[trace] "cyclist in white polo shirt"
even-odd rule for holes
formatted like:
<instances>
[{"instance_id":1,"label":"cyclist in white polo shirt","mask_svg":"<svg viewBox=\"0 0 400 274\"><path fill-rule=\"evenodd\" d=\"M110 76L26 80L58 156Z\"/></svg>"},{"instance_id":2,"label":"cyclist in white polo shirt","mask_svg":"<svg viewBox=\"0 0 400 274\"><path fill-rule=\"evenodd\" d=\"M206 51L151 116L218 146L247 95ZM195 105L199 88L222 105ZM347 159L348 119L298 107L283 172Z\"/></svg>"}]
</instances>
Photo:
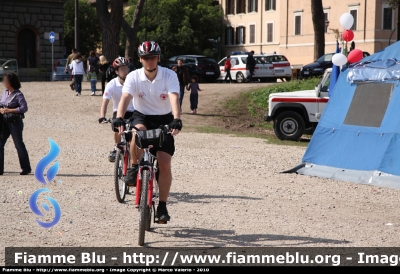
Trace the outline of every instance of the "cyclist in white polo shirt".
<instances>
[{"instance_id":1,"label":"cyclist in white polo shirt","mask_svg":"<svg viewBox=\"0 0 400 274\"><path fill-rule=\"evenodd\" d=\"M130 71L128 64L129 64L128 60L122 57L119 57L114 60L113 65L118 76L112 80L106 85L104 94L103 95L103 100L100 112L100 116L99 123L106 123L106 117L107 107L111 98L113 102L113 119L116 118L118 106L122 95L122 90L126 77ZM132 116L134 109L132 100L128 106L125 114L123 119L128 119ZM116 130L112 124L112 128L114 132L114 136L115 144L121 143L121 137L119 133L117 128ZM115 162L116 152L116 145L113 151L110 152L108 159L111 162ZM132 158L137 158L134 154Z\"/></svg>"},{"instance_id":2,"label":"cyclist in white polo shirt","mask_svg":"<svg viewBox=\"0 0 400 274\"><path fill-rule=\"evenodd\" d=\"M144 41L138 48L138 54L143 67L132 72L127 77L122 92L123 94L118 107L117 118L113 120L114 125L119 127L120 133L124 130L123 118L132 97L135 110L132 117L132 125L141 130L152 129L156 129L163 125L168 125L171 133L166 135L162 147L155 149L151 148L151 153L157 156L159 167L159 204L157 208L157 217L159 221L169 221L170 217L166 208L166 204L170 189L172 180L171 167L171 160L175 151L174 138L182 128L182 122L180 118L179 90L179 82L176 73L169 69L157 65L160 60L161 51L158 44L152 41ZM132 167L128 172L128 180L135 180L138 172L138 163L136 159ZM131 142L131 152L135 152L135 143ZM136 155L141 156L142 150Z\"/></svg>"}]
</instances>

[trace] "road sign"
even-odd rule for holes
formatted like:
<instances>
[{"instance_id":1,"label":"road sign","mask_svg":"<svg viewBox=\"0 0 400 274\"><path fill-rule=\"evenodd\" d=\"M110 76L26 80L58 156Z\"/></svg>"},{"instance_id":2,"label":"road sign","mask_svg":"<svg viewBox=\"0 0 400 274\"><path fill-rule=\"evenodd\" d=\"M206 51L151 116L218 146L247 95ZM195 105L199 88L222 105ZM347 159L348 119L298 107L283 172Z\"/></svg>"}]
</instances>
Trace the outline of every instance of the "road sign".
<instances>
[{"instance_id":1,"label":"road sign","mask_svg":"<svg viewBox=\"0 0 400 274\"><path fill-rule=\"evenodd\" d=\"M52 30L49 34L49 40L52 45L52 65L54 65L54 43L56 36L55 38L55 34ZM53 73L50 75L52 75L51 80L54 81Z\"/></svg>"},{"instance_id":2,"label":"road sign","mask_svg":"<svg viewBox=\"0 0 400 274\"><path fill-rule=\"evenodd\" d=\"M55 39L55 34L52 30L49 34L49 39L50 43L54 43Z\"/></svg>"}]
</instances>

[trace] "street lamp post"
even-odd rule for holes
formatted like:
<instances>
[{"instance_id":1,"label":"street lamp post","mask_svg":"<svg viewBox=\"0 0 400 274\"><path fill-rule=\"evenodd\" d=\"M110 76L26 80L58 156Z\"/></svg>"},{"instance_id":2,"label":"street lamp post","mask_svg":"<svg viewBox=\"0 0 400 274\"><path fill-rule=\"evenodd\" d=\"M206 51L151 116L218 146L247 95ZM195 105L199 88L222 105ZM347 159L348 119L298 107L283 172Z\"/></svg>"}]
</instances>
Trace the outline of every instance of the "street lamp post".
<instances>
[{"instance_id":1,"label":"street lamp post","mask_svg":"<svg viewBox=\"0 0 400 274\"><path fill-rule=\"evenodd\" d=\"M221 48L220 44L221 40L219 36L217 41L218 51L218 61L217 59L218 63L221 58Z\"/></svg>"},{"instance_id":2,"label":"street lamp post","mask_svg":"<svg viewBox=\"0 0 400 274\"><path fill-rule=\"evenodd\" d=\"M79 23L78 20L78 9L79 3L78 5L78 0L75 0L75 22L74 20L75 26L75 30L74 34L75 42L75 47L78 51L79 53L79 37L78 26L79 28L78 23Z\"/></svg>"}]
</instances>

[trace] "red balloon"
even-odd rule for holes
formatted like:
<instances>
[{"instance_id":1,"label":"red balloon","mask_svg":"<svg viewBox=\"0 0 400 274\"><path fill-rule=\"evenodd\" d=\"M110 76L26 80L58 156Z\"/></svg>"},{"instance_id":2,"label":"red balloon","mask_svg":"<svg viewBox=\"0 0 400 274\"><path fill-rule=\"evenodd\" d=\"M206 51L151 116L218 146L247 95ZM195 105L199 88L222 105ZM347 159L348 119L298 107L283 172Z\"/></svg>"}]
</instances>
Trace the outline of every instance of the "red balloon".
<instances>
[{"instance_id":1,"label":"red balloon","mask_svg":"<svg viewBox=\"0 0 400 274\"><path fill-rule=\"evenodd\" d=\"M351 51L348 55L348 60L350 63L354 63L359 62L362 58L363 60L363 52L359 49L355 49Z\"/></svg>"},{"instance_id":2,"label":"red balloon","mask_svg":"<svg viewBox=\"0 0 400 274\"><path fill-rule=\"evenodd\" d=\"M352 30L345 30L342 35L343 40L347 42L349 42L353 40L354 36L354 34Z\"/></svg>"}]
</instances>

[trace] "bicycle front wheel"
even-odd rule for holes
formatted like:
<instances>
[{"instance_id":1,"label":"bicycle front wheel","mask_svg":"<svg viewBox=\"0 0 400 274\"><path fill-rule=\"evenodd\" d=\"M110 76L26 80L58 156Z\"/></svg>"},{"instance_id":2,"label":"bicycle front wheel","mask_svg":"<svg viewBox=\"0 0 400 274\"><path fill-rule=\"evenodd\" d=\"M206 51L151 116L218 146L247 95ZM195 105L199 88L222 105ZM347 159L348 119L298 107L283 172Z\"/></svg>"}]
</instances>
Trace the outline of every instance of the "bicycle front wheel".
<instances>
[{"instance_id":1,"label":"bicycle front wheel","mask_svg":"<svg viewBox=\"0 0 400 274\"><path fill-rule=\"evenodd\" d=\"M117 200L121 203L124 202L125 198L126 190L126 186L124 180L123 172L124 162L124 158L123 153L119 149L116 154L116 157L114 165L114 179L116 196Z\"/></svg>"},{"instance_id":2,"label":"bicycle front wheel","mask_svg":"<svg viewBox=\"0 0 400 274\"><path fill-rule=\"evenodd\" d=\"M140 246L144 246L145 234L149 218L151 218L150 211L148 204L148 195L149 179L150 175L149 170L144 170L143 168L141 176L142 179L141 182L141 192L139 209L140 213L139 222L139 238L138 243Z\"/></svg>"}]
</instances>

